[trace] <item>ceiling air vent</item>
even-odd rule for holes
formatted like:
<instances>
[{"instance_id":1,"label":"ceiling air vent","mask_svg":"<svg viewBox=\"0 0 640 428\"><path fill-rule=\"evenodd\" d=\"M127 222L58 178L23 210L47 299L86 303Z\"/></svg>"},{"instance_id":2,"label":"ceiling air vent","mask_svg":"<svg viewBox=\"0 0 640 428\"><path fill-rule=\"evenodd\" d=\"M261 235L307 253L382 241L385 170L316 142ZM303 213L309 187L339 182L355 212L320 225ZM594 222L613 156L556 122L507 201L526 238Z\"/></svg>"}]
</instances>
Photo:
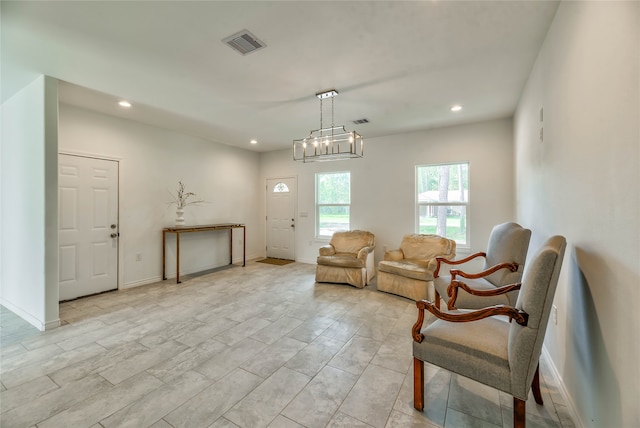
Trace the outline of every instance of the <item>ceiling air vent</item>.
<instances>
[{"instance_id":1,"label":"ceiling air vent","mask_svg":"<svg viewBox=\"0 0 640 428\"><path fill-rule=\"evenodd\" d=\"M225 43L243 55L250 53L265 47L266 45L247 30L243 30L222 40Z\"/></svg>"},{"instance_id":2,"label":"ceiling air vent","mask_svg":"<svg viewBox=\"0 0 640 428\"><path fill-rule=\"evenodd\" d=\"M369 120L365 118L361 118L363 119L354 120L353 123L356 124L362 124L369 123Z\"/></svg>"}]
</instances>

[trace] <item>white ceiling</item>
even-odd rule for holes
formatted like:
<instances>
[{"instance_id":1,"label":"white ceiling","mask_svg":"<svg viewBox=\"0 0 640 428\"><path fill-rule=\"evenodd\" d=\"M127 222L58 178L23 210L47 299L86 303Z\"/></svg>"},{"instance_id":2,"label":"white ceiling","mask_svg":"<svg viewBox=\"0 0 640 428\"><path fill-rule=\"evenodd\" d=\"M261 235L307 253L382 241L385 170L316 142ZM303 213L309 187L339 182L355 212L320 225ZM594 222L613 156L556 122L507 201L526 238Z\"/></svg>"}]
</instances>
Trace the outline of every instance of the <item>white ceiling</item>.
<instances>
[{"instance_id":1,"label":"white ceiling","mask_svg":"<svg viewBox=\"0 0 640 428\"><path fill-rule=\"evenodd\" d=\"M319 127L320 104L314 93L334 88L341 94L335 98L335 124L360 132L366 138L461 123L511 116L558 5L556 1L432 1L139 1L1 2L1 44L2 98L3 102L37 75L44 74L64 81L60 87L60 101L202 137L214 141L262 152L290 147L292 141ZM254 34L268 47L242 57L221 40L245 28ZM115 104L118 99L128 99L134 107L124 110ZM454 114L448 109L454 104L462 104L463 111ZM355 125L351 121L367 117L369 124ZM325 103L325 126L331 113ZM251 146L249 140L258 139L259 145Z\"/></svg>"}]
</instances>

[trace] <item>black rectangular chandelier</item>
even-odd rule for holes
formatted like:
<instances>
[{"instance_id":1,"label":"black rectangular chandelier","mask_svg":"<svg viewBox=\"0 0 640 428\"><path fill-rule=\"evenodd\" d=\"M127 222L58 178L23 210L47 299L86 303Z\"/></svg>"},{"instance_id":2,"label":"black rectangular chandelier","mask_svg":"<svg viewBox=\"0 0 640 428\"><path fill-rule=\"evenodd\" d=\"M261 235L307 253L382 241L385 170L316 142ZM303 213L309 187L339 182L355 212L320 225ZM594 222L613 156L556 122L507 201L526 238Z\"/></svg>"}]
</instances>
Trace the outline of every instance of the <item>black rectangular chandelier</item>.
<instances>
[{"instance_id":1,"label":"black rectangular chandelier","mask_svg":"<svg viewBox=\"0 0 640 428\"><path fill-rule=\"evenodd\" d=\"M317 93L315 94L320 100L320 129L312 130L307 137L300 139L293 140L293 158L295 161L308 162L327 161L357 158L363 157L363 149L364 141L362 136L354 131L348 132L344 126L334 126L334 105L333 98L339 94L335 89ZM331 98L331 127L323 128L323 100L327 98Z\"/></svg>"}]
</instances>

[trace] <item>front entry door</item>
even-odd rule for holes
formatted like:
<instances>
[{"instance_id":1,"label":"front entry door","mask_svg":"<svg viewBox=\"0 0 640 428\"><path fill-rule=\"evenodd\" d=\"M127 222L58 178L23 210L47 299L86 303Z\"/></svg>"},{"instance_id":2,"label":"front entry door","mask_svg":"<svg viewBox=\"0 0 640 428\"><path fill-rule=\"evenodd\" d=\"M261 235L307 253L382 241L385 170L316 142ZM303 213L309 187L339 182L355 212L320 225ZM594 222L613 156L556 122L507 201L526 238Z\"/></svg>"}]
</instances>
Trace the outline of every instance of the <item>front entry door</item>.
<instances>
[{"instance_id":1,"label":"front entry door","mask_svg":"<svg viewBox=\"0 0 640 428\"><path fill-rule=\"evenodd\" d=\"M118 287L118 162L108 160L61 154L59 160L59 297L61 301L119 288Z\"/></svg>"},{"instance_id":2,"label":"front entry door","mask_svg":"<svg viewBox=\"0 0 640 428\"><path fill-rule=\"evenodd\" d=\"M277 179L268 179L266 188L267 194L267 218L266 225L267 257L291 260L295 260L295 252L294 248L295 236L296 178L279 178Z\"/></svg>"}]
</instances>

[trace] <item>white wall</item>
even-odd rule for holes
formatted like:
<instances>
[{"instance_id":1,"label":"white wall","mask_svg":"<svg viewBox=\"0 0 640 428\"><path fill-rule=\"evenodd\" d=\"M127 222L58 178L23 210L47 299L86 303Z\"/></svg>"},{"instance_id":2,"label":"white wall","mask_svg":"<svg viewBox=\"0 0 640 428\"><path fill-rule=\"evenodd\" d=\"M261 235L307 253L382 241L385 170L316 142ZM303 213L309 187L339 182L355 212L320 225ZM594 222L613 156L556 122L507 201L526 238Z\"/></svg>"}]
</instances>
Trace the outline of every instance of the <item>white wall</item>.
<instances>
[{"instance_id":1,"label":"white wall","mask_svg":"<svg viewBox=\"0 0 640 428\"><path fill-rule=\"evenodd\" d=\"M517 219L533 228L532 245L537 246L552 233L567 236L568 246L555 302L558 308L558 323L549 326L545 345L561 377L581 425L592 427L640 427L638 399L640 395L640 318L635 307L640 298L640 83L640 2L561 2L523 94L515 118ZM539 110L544 107L544 143L539 142Z\"/></svg>"},{"instance_id":2,"label":"white wall","mask_svg":"<svg viewBox=\"0 0 640 428\"><path fill-rule=\"evenodd\" d=\"M2 176L1 252L2 266L0 290L0 300L2 304L41 330L58 325L57 259L57 126L57 80L41 76L2 104Z\"/></svg>"},{"instance_id":3,"label":"white wall","mask_svg":"<svg viewBox=\"0 0 640 428\"><path fill-rule=\"evenodd\" d=\"M264 222L259 216L259 154L250 151L239 149L166 130L61 104L60 108L59 145L61 153L86 154L118 160L120 167L120 287L139 285L159 280L162 272L162 228L175 225L175 206L170 206L171 192L175 193L178 180L182 179L188 189L207 202L197 206L188 206L185 210L186 224L245 223L247 230L247 259L264 256ZM228 264L228 233L223 231L181 235L181 275ZM175 277L175 237L171 233L168 237L167 275ZM241 228L236 230L233 242L234 262L242 262ZM136 254L141 254L141 261L136 261Z\"/></svg>"},{"instance_id":4,"label":"white wall","mask_svg":"<svg viewBox=\"0 0 640 428\"><path fill-rule=\"evenodd\" d=\"M514 219L513 178L513 136L512 120L508 118L480 123L377 138L365 139L365 156L361 159L304 164L293 161L290 150L265 153L261 155L261 178L263 185L267 178L298 176L298 197L296 231L296 260L315 264L319 247L327 241L315 240L315 173L330 171L351 171L351 228L371 230L376 236L376 261L381 260L384 246L396 249L405 233L414 233L415 215L415 165L466 161L470 161L470 216L471 250L476 251L484 250L492 227L496 224ZM264 216L265 197L263 193L260 207ZM366 127L360 129L366 137ZM299 217L306 212L309 217Z\"/></svg>"}]
</instances>

